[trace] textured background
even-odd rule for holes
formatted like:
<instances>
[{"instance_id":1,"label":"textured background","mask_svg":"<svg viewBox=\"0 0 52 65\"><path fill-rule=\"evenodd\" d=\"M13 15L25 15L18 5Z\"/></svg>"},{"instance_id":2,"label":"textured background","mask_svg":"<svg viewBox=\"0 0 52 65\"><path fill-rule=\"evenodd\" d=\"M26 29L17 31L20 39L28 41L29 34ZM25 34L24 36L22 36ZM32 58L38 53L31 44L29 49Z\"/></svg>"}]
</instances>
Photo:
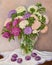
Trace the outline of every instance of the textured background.
<instances>
[{"instance_id":1,"label":"textured background","mask_svg":"<svg viewBox=\"0 0 52 65\"><path fill-rule=\"evenodd\" d=\"M25 5L27 7L32 4L37 3L35 2L40 2L44 5L42 6L45 6L47 10L47 14L50 20L50 22L48 26L49 26L49 29L47 33L45 34L40 34L39 40L38 40L36 45L36 49L40 50L51 51L52 51L52 0L0 0L0 32L1 32L4 22L7 17L8 11L12 10L10 9L14 9L18 6L21 5ZM0 52L2 48L2 51L3 50L2 46L3 48L3 45L7 46L3 43L2 44L0 39ZM13 46L15 48L10 48L10 46L8 48L13 49L18 48ZM3 41L3 39L1 40ZM16 46L16 45L15 44L15 46ZM6 47L6 49L7 49L7 48Z\"/></svg>"}]
</instances>

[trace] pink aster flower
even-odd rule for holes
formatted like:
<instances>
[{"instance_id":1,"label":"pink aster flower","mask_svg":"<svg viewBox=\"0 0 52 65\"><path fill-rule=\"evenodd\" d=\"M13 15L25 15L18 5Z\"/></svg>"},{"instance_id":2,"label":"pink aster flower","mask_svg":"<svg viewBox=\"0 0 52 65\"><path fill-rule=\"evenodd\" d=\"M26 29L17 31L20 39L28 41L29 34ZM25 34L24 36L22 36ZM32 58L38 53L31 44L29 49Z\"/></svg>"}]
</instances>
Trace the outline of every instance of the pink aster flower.
<instances>
[{"instance_id":1,"label":"pink aster flower","mask_svg":"<svg viewBox=\"0 0 52 65\"><path fill-rule=\"evenodd\" d=\"M10 38L10 36L11 36L9 32L5 32L1 35L6 38Z\"/></svg>"},{"instance_id":2,"label":"pink aster flower","mask_svg":"<svg viewBox=\"0 0 52 65\"><path fill-rule=\"evenodd\" d=\"M8 22L6 25L6 28L9 30L11 30L12 22Z\"/></svg>"},{"instance_id":3,"label":"pink aster flower","mask_svg":"<svg viewBox=\"0 0 52 65\"><path fill-rule=\"evenodd\" d=\"M32 33L32 28L30 27L26 27L24 30L24 34L28 34L27 35Z\"/></svg>"},{"instance_id":4,"label":"pink aster flower","mask_svg":"<svg viewBox=\"0 0 52 65\"><path fill-rule=\"evenodd\" d=\"M21 32L20 28L16 27L14 27L13 29L12 27L11 33L15 36L19 36L20 32Z\"/></svg>"},{"instance_id":5,"label":"pink aster flower","mask_svg":"<svg viewBox=\"0 0 52 65\"><path fill-rule=\"evenodd\" d=\"M13 22L13 26L16 26L20 21L20 19L15 19Z\"/></svg>"}]
</instances>

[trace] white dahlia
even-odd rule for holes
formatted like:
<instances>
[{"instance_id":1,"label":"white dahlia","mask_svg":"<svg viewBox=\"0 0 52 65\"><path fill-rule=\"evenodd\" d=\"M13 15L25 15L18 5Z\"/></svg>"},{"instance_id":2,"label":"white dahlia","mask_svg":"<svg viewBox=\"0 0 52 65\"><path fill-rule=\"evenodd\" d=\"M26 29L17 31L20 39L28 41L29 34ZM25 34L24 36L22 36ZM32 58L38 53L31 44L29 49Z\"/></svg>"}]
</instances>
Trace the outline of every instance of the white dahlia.
<instances>
[{"instance_id":1,"label":"white dahlia","mask_svg":"<svg viewBox=\"0 0 52 65\"><path fill-rule=\"evenodd\" d=\"M23 29L30 23L26 20L24 20L19 23L19 27L22 29Z\"/></svg>"},{"instance_id":2,"label":"white dahlia","mask_svg":"<svg viewBox=\"0 0 52 65\"><path fill-rule=\"evenodd\" d=\"M19 19L17 18L23 19L23 16L18 16L14 19Z\"/></svg>"},{"instance_id":3,"label":"white dahlia","mask_svg":"<svg viewBox=\"0 0 52 65\"><path fill-rule=\"evenodd\" d=\"M17 13L20 13L27 10L26 9L24 6L20 6L16 8Z\"/></svg>"},{"instance_id":4,"label":"white dahlia","mask_svg":"<svg viewBox=\"0 0 52 65\"><path fill-rule=\"evenodd\" d=\"M34 12L33 13L37 11L38 8L36 7L38 6L32 5L28 7L28 12L30 12L31 13L33 9Z\"/></svg>"},{"instance_id":5,"label":"white dahlia","mask_svg":"<svg viewBox=\"0 0 52 65\"><path fill-rule=\"evenodd\" d=\"M38 20L38 17L36 15L32 14L31 17L34 17L35 20Z\"/></svg>"},{"instance_id":6,"label":"white dahlia","mask_svg":"<svg viewBox=\"0 0 52 65\"><path fill-rule=\"evenodd\" d=\"M39 32L41 30L33 30L32 34L33 33L34 34Z\"/></svg>"}]
</instances>

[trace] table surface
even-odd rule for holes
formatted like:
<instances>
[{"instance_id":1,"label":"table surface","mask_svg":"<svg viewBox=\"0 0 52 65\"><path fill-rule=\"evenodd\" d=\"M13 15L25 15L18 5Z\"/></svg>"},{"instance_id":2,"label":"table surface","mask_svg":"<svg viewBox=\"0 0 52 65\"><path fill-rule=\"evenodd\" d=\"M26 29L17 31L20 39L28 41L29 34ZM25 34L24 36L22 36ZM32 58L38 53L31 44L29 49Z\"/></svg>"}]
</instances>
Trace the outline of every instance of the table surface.
<instances>
[{"instance_id":1,"label":"table surface","mask_svg":"<svg viewBox=\"0 0 52 65\"><path fill-rule=\"evenodd\" d=\"M52 65L52 61L48 61L42 64L38 64L41 65Z\"/></svg>"},{"instance_id":2,"label":"table surface","mask_svg":"<svg viewBox=\"0 0 52 65\"><path fill-rule=\"evenodd\" d=\"M47 14L50 20L50 22L48 26L49 28L48 32L45 34L40 34L39 40L38 40L36 45L36 49L41 50L52 51L52 0L0 0L0 33L1 31L5 20L6 20L8 12L12 9L14 9L18 6L21 5L25 5L27 7L32 4L37 3L35 2L40 2L44 5L42 6L45 6L47 10ZM1 46L2 42L1 44L0 42L0 48Z\"/></svg>"}]
</instances>

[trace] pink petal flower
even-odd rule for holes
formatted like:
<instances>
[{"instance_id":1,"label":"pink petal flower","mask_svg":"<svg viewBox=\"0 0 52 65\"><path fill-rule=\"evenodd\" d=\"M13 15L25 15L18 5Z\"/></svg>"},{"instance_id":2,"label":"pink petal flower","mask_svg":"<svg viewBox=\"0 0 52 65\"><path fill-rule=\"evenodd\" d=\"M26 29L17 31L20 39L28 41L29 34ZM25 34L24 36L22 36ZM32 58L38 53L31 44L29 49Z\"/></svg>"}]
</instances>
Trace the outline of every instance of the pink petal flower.
<instances>
[{"instance_id":1,"label":"pink petal flower","mask_svg":"<svg viewBox=\"0 0 52 65\"><path fill-rule=\"evenodd\" d=\"M9 32L5 32L1 35L6 38L10 38L10 36L11 36Z\"/></svg>"},{"instance_id":2,"label":"pink petal flower","mask_svg":"<svg viewBox=\"0 0 52 65\"><path fill-rule=\"evenodd\" d=\"M20 21L20 19L15 19L13 22L13 26L16 26Z\"/></svg>"},{"instance_id":3,"label":"pink petal flower","mask_svg":"<svg viewBox=\"0 0 52 65\"><path fill-rule=\"evenodd\" d=\"M16 27L12 28L12 29L11 33L15 36L19 36L20 32L21 32L20 28Z\"/></svg>"},{"instance_id":4,"label":"pink petal flower","mask_svg":"<svg viewBox=\"0 0 52 65\"><path fill-rule=\"evenodd\" d=\"M8 22L6 25L6 28L9 30L11 30L12 22Z\"/></svg>"}]
</instances>

